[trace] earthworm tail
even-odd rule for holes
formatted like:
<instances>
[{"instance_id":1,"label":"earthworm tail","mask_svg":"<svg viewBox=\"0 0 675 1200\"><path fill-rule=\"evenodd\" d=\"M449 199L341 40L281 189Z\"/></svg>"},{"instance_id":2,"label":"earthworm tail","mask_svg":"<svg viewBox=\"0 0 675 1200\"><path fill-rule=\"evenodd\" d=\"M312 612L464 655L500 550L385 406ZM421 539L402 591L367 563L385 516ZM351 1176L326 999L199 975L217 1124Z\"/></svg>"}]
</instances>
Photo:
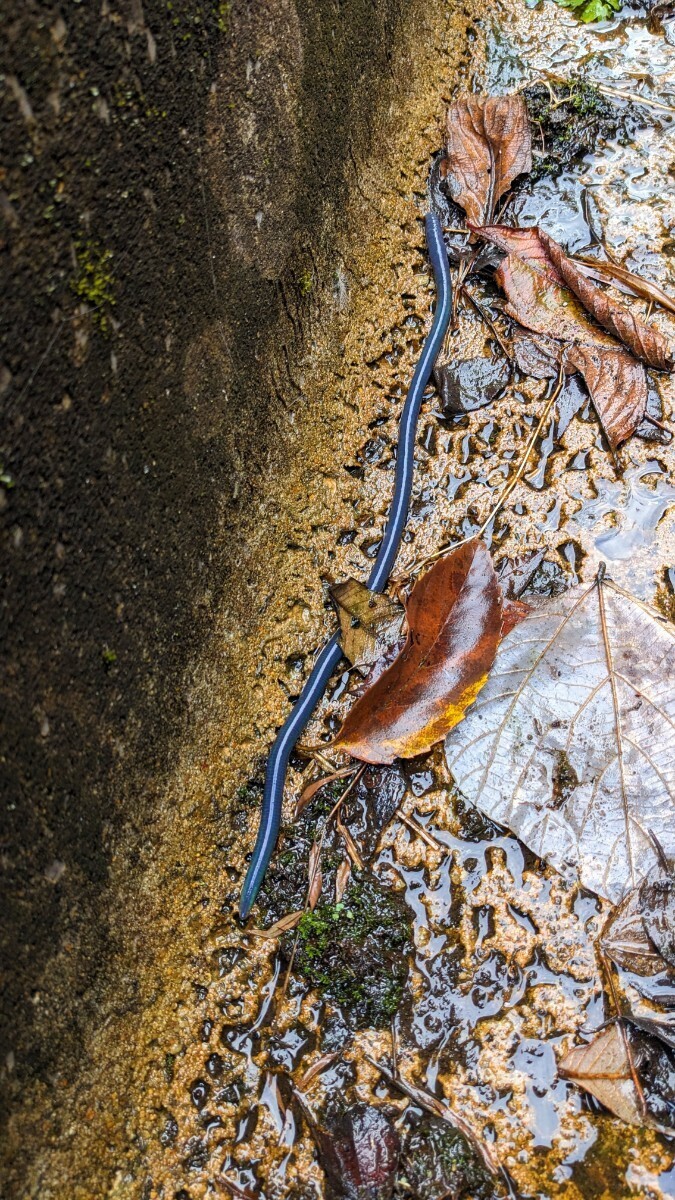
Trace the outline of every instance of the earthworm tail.
<instances>
[{"instance_id":1,"label":"earthworm tail","mask_svg":"<svg viewBox=\"0 0 675 1200\"><path fill-rule=\"evenodd\" d=\"M374 591L383 591L396 557L407 518L413 477L415 437L418 417L424 391L447 329L451 311L452 297L449 265L440 222L434 214L425 217L426 238L437 291L437 304L431 329L424 343L401 414L393 498L384 535L368 581L369 588ZM290 755L306 725L342 655L337 631L323 648L296 704L277 736L268 760L260 822L256 842L241 894L240 915L243 920L248 916L262 882L276 843L281 820L284 784Z\"/></svg>"}]
</instances>

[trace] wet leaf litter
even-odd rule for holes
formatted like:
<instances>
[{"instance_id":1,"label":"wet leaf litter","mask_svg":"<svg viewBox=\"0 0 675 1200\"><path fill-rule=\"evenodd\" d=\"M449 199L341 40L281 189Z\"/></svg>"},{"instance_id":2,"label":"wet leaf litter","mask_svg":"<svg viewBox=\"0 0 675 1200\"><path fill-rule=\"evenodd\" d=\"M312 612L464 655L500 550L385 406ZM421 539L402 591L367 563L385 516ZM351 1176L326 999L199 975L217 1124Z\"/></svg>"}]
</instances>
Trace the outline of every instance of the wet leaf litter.
<instances>
[{"instance_id":1,"label":"wet leaf litter","mask_svg":"<svg viewBox=\"0 0 675 1200\"><path fill-rule=\"evenodd\" d=\"M405 617L408 639L399 654L402 613L395 600L383 615L381 627L368 630L368 613L363 606L349 615L349 627L353 630L365 627L368 636L356 647L348 645L345 620L341 614L345 653L352 663L378 676L373 682L366 673L365 689L347 714L341 731L329 747L304 747L302 752L330 755L346 750L367 762L392 764L396 758L413 757L426 751L443 737L449 728L456 727L449 740L461 734L472 718L493 682L494 674L493 661L508 650L512 639L517 640L528 620L533 619L530 601L513 617L512 628L504 628L504 605L498 589L490 578L490 601L461 607L462 586L446 589L447 610L439 613L431 603L425 613L424 590L433 595L434 571L439 580L461 561L465 576L467 558L480 560L487 551L482 543L474 543L469 542L458 551L446 554L425 574L421 574L417 581L403 580L399 599L408 586ZM587 287L587 277L580 272L585 284L580 287L576 273L571 272L544 235L537 237L541 252L538 268L517 255L517 262L546 277L545 290L551 283L561 288L561 279L574 300L565 299L562 307L574 313L563 330L559 321L554 332L543 331L550 340L542 353L554 361L558 370L553 373L579 371L584 377L606 435L609 448L614 450L635 432L645 412L646 394L635 381L645 377L640 361L646 358L653 367L660 363L659 369L670 369L672 362L669 350L634 316L617 314L617 301L602 301ZM522 121L509 115L510 107L501 97L499 103L484 103L482 112L480 98L472 96L462 109L462 116L471 128L463 137L459 183L450 193L455 203L463 197L484 222L494 216L495 206L518 174L513 166L527 159L523 144ZM650 642L656 629L661 634L666 627L658 614L649 614L637 599L624 595L628 616L622 613L623 624L629 632L614 654L611 647L614 643L607 633L606 593L614 591L612 581L601 576L592 587L585 589L587 595L593 592L599 597L598 606L605 657L606 679L592 681L590 691L598 690L600 709L604 703L603 720L610 708L614 722L614 736L618 743L636 735L632 724L640 721L634 716L632 702L643 695L638 685L647 683L650 663L634 662L645 643L639 641L636 654L631 618L638 609L646 624L641 637ZM671 831L663 829L661 818L669 806L658 807L658 785L659 771L655 766L651 783L655 798L653 810L648 813L644 829L640 824L640 812L629 812L626 780L623 776L619 786L623 820L623 834L616 834L617 819L612 818L614 841L620 843L625 859L617 865L610 854L599 870L605 881L601 886L586 882L590 889L614 899L621 897L614 891L616 884L606 882L622 872L627 859L630 863L630 879L635 886L639 886L638 880L649 874L658 855L651 839L651 833L660 834L669 849L672 845ZM576 764L582 775L563 756L570 757L566 750L555 759L556 748L554 744L555 775L552 795L557 804L574 785L582 783L583 769L578 758ZM643 761L647 761L660 735L670 722L670 696L657 698L657 710L662 723L658 730L654 728L653 717L648 720L646 733L642 730L647 748L640 744ZM459 272L465 280L481 257L475 239L481 234L482 228L470 229L467 222L466 253L459 254ZM621 377L609 399L600 394L598 377L606 374L608 361L620 363L616 373ZM545 322L547 312L556 310L549 297L535 296L532 306L539 326ZM602 1072L602 1065L583 1063L575 1073L572 1066L567 1075L585 1084L592 1077L592 1070ZM617 657L621 658L622 676L630 675L629 694L617 700L617 672L614 665ZM451 684L447 693L431 687L427 693L420 678L426 671ZM665 650L656 637L651 674L668 690L667 669L660 677L658 649ZM495 164L499 160L498 131L503 129L509 144L503 171L495 170ZM566 870L573 865L574 856L563 856L556 862L555 853L540 851L541 857ZM377 664L383 661L373 656L383 626L386 662L382 671L378 673ZM480 164L489 161L494 178L485 189ZM645 1121L660 1129L668 1127L666 1122L644 1116L644 1104L635 1102ZM474 172L466 146L479 146L479 166ZM654 1061L643 1049L633 1056L641 1071L645 1071L644 1063ZM614 755L615 761L621 760L621 772L629 755L620 748ZM505 306L502 310L506 318L518 319L517 305L513 305L510 312ZM627 1054L629 1078L635 1087L633 1071L638 1069ZM547 779L554 774L546 762L540 769L540 775ZM593 738L593 730L585 737L584 750L589 752ZM447 153L446 179L452 164L452 155ZM626 1062L620 1061L613 1073L625 1071ZM611 705L602 694L602 686L611 693ZM626 1041L617 1017L622 1046L625 1051ZM473 608L481 611L481 620L472 619ZM639 773L634 763L628 763L634 777ZM569 668L572 682L576 683L573 663ZM462 638L452 629L453 621L461 630ZM513 823L502 818L500 823L514 829ZM497 274L498 284L505 278L499 267ZM506 325L503 335L508 344L510 333ZM665 1070L660 1067L655 1072L661 1080ZM607 770L599 752L601 772ZM611 782L606 782L607 794L612 792ZM608 324L612 327L604 331L599 326ZM518 115L523 111L517 97ZM621 369L627 372L628 382L621 374ZM561 265L567 272L567 279L561 273ZM598 360L600 352L610 357ZM571 604L575 604L579 597L572 596ZM502 284L510 302L508 287ZM536 736L542 736L535 722ZM589 638L598 632L596 628L589 633ZM546 606L543 600L538 605L544 610ZM572 760L579 748L573 747ZM453 608L460 606L453 619ZM519 323L528 329L527 320ZM651 830L652 817L657 827ZM638 638L641 622L637 620ZM618 338L624 343L625 349L619 345ZM542 724L538 715L533 720ZM634 825L639 829L634 838ZM379 618L372 623L378 627ZM645 675L639 673L644 665ZM632 844L637 838L639 847ZM551 354L551 340L555 347ZM456 778L462 791L462 782ZM660 1099L657 1104L668 1103ZM595 382L595 392L590 380ZM596 779L591 779L591 789ZM485 646L486 634L489 645Z\"/></svg>"}]
</instances>

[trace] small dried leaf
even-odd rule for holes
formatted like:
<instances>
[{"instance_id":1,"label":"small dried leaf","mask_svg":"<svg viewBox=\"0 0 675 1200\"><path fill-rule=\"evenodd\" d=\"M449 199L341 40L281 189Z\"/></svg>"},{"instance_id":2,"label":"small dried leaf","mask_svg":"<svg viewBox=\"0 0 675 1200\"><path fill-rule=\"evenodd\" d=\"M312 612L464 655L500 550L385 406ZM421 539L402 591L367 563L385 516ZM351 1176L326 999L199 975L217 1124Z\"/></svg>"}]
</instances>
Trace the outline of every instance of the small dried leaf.
<instances>
[{"instance_id":1,"label":"small dried leaf","mask_svg":"<svg viewBox=\"0 0 675 1200\"><path fill-rule=\"evenodd\" d=\"M315 1078L341 1057L342 1051L338 1050L324 1053L303 1073L298 1083L299 1088L304 1092Z\"/></svg>"},{"instance_id":2,"label":"small dried leaf","mask_svg":"<svg viewBox=\"0 0 675 1200\"><path fill-rule=\"evenodd\" d=\"M643 1124L639 1099L634 1084L620 1026L616 1023L601 1031L589 1044L573 1048L558 1065L560 1075L575 1082L593 1095L607 1108L626 1123L639 1125Z\"/></svg>"},{"instance_id":3,"label":"small dried leaf","mask_svg":"<svg viewBox=\"0 0 675 1200\"><path fill-rule=\"evenodd\" d=\"M395 757L411 758L428 750L460 720L484 684L498 646L502 624L502 596L489 552L481 542L471 541L440 560L415 585L409 599L407 617L409 631L404 650L351 709L334 746L370 763L392 763Z\"/></svg>"},{"instance_id":4,"label":"small dried leaf","mask_svg":"<svg viewBox=\"0 0 675 1200\"><path fill-rule=\"evenodd\" d=\"M675 1056L665 1045L627 1023L623 1027L617 1022L598 1033L589 1044L573 1048L559 1064L559 1072L565 1078L572 1080L589 1092L614 1114L627 1123L641 1126L646 1125L671 1137L675 1129ZM629 1054L640 1082L645 1104L644 1112L634 1082Z\"/></svg>"},{"instance_id":5,"label":"small dried leaf","mask_svg":"<svg viewBox=\"0 0 675 1200\"><path fill-rule=\"evenodd\" d=\"M380 659L387 648L399 640L405 615L403 608L387 596L372 591L363 584L354 579L349 579L331 588L331 595L337 607L341 633L340 642L346 658L356 667L366 667Z\"/></svg>"},{"instance_id":6,"label":"small dried leaf","mask_svg":"<svg viewBox=\"0 0 675 1200\"><path fill-rule=\"evenodd\" d=\"M320 846L314 841L310 850L308 865L308 873L310 882L307 899L307 905L310 910L313 911L321 895L323 881L320 865L320 857L321 853Z\"/></svg>"},{"instance_id":7,"label":"small dried leaf","mask_svg":"<svg viewBox=\"0 0 675 1200\"><path fill-rule=\"evenodd\" d=\"M640 320L623 305L601 290L590 280L573 260L567 256L557 242L540 229L539 238L553 265L565 283L601 325L621 341L637 357L656 369L670 371L674 364L673 349L668 340L658 329Z\"/></svg>"},{"instance_id":8,"label":"small dried leaf","mask_svg":"<svg viewBox=\"0 0 675 1200\"><path fill-rule=\"evenodd\" d=\"M490 220L497 203L517 176L530 171L532 166L530 125L525 102L521 95L487 97L476 95L463 95L449 106L446 123L446 158L444 167L447 187L452 199L463 208L469 221L480 225Z\"/></svg>"},{"instance_id":9,"label":"small dried leaf","mask_svg":"<svg viewBox=\"0 0 675 1200\"><path fill-rule=\"evenodd\" d=\"M675 300L652 281L646 280L620 265L609 261L579 258L575 256L573 260L582 272L589 277L620 285L626 290L635 295L643 298L656 304L675 315Z\"/></svg>"},{"instance_id":10,"label":"small dried leaf","mask_svg":"<svg viewBox=\"0 0 675 1200\"><path fill-rule=\"evenodd\" d=\"M294 820L297 820L304 810L314 797L322 788L339 779L345 777L354 773L354 766L350 766L342 768L307 785L301 794L296 803L294 814Z\"/></svg>"},{"instance_id":11,"label":"small dried leaf","mask_svg":"<svg viewBox=\"0 0 675 1200\"><path fill-rule=\"evenodd\" d=\"M265 939L276 939L297 926L302 918L305 911L301 909L288 914L267 929L254 928L248 931L253 935Z\"/></svg>"},{"instance_id":12,"label":"small dried leaf","mask_svg":"<svg viewBox=\"0 0 675 1200\"><path fill-rule=\"evenodd\" d=\"M343 899L351 874L351 862L349 858L344 858L340 864L336 874L335 892L336 894L336 903L338 903Z\"/></svg>"}]
</instances>

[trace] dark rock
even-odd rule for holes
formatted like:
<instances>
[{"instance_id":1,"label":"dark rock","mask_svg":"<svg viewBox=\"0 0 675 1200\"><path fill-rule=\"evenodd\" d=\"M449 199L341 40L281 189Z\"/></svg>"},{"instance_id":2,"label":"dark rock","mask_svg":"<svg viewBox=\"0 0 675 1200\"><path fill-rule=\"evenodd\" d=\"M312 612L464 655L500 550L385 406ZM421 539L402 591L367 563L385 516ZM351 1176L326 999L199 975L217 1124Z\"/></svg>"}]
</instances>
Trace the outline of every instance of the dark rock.
<instances>
[{"instance_id":1,"label":"dark rock","mask_svg":"<svg viewBox=\"0 0 675 1200\"><path fill-rule=\"evenodd\" d=\"M488 404L499 396L507 385L510 375L509 363L501 355L495 358L481 357L441 365L435 369L434 375L445 413L456 414L475 410Z\"/></svg>"}]
</instances>

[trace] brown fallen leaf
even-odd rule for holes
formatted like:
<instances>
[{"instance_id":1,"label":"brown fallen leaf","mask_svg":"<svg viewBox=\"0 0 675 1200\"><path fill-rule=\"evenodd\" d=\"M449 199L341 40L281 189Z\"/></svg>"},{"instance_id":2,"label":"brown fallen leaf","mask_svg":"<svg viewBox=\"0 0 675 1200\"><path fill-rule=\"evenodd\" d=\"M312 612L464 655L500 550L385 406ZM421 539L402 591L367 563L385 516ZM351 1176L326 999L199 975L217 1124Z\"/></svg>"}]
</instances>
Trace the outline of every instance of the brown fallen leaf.
<instances>
[{"instance_id":1,"label":"brown fallen leaf","mask_svg":"<svg viewBox=\"0 0 675 1200\"><path fill-rule=\"evenodd\" d=\"M541 241L537 227L518 228L502 225L492 225L480 226L468 223L473 233L504 251L508 254L512 254L538 268L552 281L562 285L564 281L552 262Z\"/></svg>"},{"instance_id":2,"label":"brown fallen leaf","mask_svg":"<svg viewBox=\"0 0 675 1200\"><path fill-rule=\"evenodd\" d=\"M628 1124L646 1125L672 1137L675 1129L675 1105L673 1101L673 1072L675 1068L675 1056L665 1045L627 1023L615 1022L598 1033L589 1044L573 1048L559 1064L559 1073L565 1078L573 1081L590 1093L615 1115ZM636 1088L633 1070L638 1080L642 1094Z\"/></svg>"},{"instance_id":3,"label":"brown fallen leaf","mask_svg":"<svg viewBox=\"0 0 675 1200\"><path fill-rule=\"evenodd\" d=\"M353 706L334 745L366 762L391 763L396 757L411 758L428 750L458 723L486 681L502 632L502 595L489 552L483 544L473 540L444 557L417 582L410 595L407 611L408 637L400 655Z\"/></svg>"},{"instance_id":4,"label":"brown fallen leaf","mask_svg":"<svg viewBox=\"0 0 675 1200\"><path fill-rule=\"evenodd\" d=\"M611 448L614 449L637 429L645 414L648 394L647 380L642 365L622 348L612 349L596 346L572 346L567 349L565 356L566 364L577 370L583 377Z\"/></svg>"},{"instance_id":5,"label":"brown fallen leaf","mask_svg":"<svg viewBox=\"0 0 675 1200\"><path fill-rule=\"evenodd\" d=\"M672 347L668 340L657 328L642 321L623 305L596 286L579 267L545 231L539 229L539 238L551 262L568 287L594 317L602 327L619 339L635 356L654 368L667 371L672 370L675 360Z\"/></svg>"},{"instance_id":6,"label":"brown fallen leaf","mask_svg":"<svg viewBox=\"0 0 675 1200\"><path fill-rule=\"evenodd\" d=\"M495 277L510 301L505 311L520 324L536 333L567 343L566 358L568 369L577 370L583 375L610 446L614 449L634 433L645 413L648 393L646 374L642 365L626 350L602 330L592 325L581 304L569 290L556 283L530 262L510 253L499 267Z\"/></svg>"},{"instance_id":7,"label":"brown fallen leaf","mask_svg":"<svg viewBox=\"0 0 675 1200\"><path fill-rule=\"evenodd\" d=\"M470 222L481 225L490 221L499 200L517 176L532 169L530 125L525 102L521 94L507 96L462 95L448 107L446 125L446 156L443 167L447 187L452 199L464 209Z\"/></svg>"},{"instance_id":8,"label":"brown fallen leaf","mask_svg":"<svg viewBox=\"0 0 675 1200\"><path fill-rule=\"evenodd\" d=\"M393 1193L396 1172L400 1154L400 1140L395 1125L382 1111L374 1106L359 1102L329 1119L325 1126L319 1125L301 1093L294 1089L295 1097L302 1109L318 1151L320 1164L325 1172L330 1191L338 1200L389 1200Z\"/></svg>"},{"instance_id":9,"label":"brown fallen leaf","mask_svg":"<svg viewBox=\"0 0 675 1200\"><path fill-rule=\"evenodd\" d=\"M610 283L622 285L623 289L632 294L653 302L675 315L675 299L654 283L639 276L622 266L611 261L589 259L572 256L572 260L576 263L580 270L590 278L599 279Z\"/></svg>"},{"instance_id":10,"label":"brown fallen leaf","mask_svg":"<svg viewBox=\"0 0 675 1200\"><path fill-rule=\"evenodd\" d=\"M372 591L365 585L351 578L331 588L331 595L336 605L340 624L340 643L346 658L357 668L367 667L380 659L387 648L399 640L405 616L404 609L389 597Z\"/></svg>"}]
</instances>

